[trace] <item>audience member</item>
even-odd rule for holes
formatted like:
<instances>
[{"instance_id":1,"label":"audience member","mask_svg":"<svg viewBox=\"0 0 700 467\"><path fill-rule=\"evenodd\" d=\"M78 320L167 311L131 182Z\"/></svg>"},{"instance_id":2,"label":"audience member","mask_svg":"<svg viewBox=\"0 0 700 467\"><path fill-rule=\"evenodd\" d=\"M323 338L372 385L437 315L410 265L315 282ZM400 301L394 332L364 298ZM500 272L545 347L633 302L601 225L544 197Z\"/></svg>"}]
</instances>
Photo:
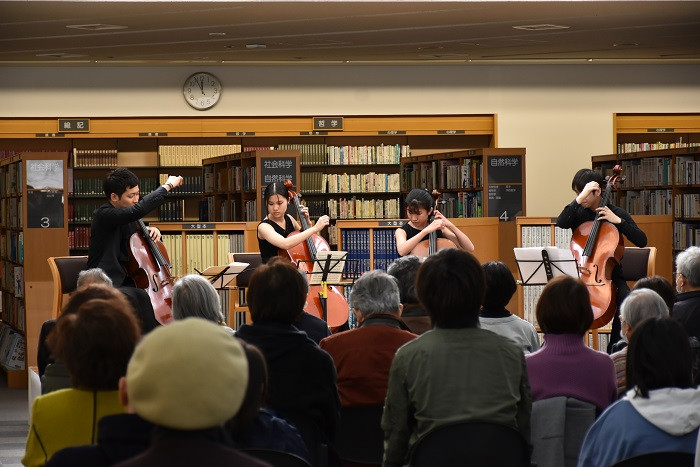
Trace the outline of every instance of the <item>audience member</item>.
<instances>
[{"instance_id":1,"label":"audience member","mask_svg":"<svg viewBox=\"0 0 700 467\"><path fill-rule=\"evenodd\" d=\"M655 275L639 279L633 286L632 290L643 289L650 289L656 292L664 301L668 308L669 312L672 310L676 299L676 292L673 285L664 276Z\"/></svg>"},{"instance_id":2,"label":"audience member","mask_svg":"<svg viewBox=\"0 0 700 467\"><path fill-rule=\"evenodd\" d=\"M350 304L359 326L355 329L337 333L321 341L320 347L328 352L334 360L338 379L338 389L342 406L356 406L383 405L386 396L389 370L397 349L417 336L409 331L400 319L401 307L397 282L395 278L380 270L373 270L362 275L354 284L350 297Z\"/></svg>"},{"instance_id":3,"label":"audience member","mask_svg":"<svg viewBox=\"0 0 700 467\"><path fill-rule=\"evenodd\" d=\"M220 299L216 290L210 282L202 276L197 274L188 274L179 279L172 288L172 310L174 320L180 320L189 317L195 317L202 318L220 325L232 334L234 330L227 326L222 310Z\"/></svg>"},{"instance_id":4,"label":"audience member","mask_svg":"<svg viewBox=\"0 0 700 467\"><path fill-rule=\"evenodd\" d=\"M414 334L421 334L432 328L432 324L431 319L428 313L420 303L416 295L416 278L417 272L421 264L421 260L416 255L409 255L395 259L388 268L387 273L394 277L398 280L401 303L403 307L401 317L403 321Z\"/></svg>"},{"instance_id":5,"label":"audience member","mask_svg":"<svg viewBox=\"0 0 700 467\"><path fill-rule=\"evenodd\" d=\"M669 319L650 319L641 323L631 336L627 362L627 390L626 396L606 410L591 427L584 441L578 465L582 467L609 466L627 458L653 452L695 452L700 422L700 389L693 386L691 375L691 356L687 334L677 322Z\"/></svg>"},{"instance_id":6,"label":"audience member","mask_svg":"<svg viewBox=\"0 0 700 467\"><path fill-rule=\"evenodd\" d=\"M478 261L470 254L462 250L452 248L442 250L426 259L419 269L416 284L417 295L430 314L435 327L404 345L397 351L391 366L382 424L385 435L384 467L402 466L407 463L409 454L418 439L433 429L451 423L470 420L479 420L501 423L517 428L529 443L531 400L523 351L512 340L479 328L479 311L485 291L484 273Z\"/></svg>"},{"instance_id":7,"label":"audience member","mask_svg":"<svg viewBox=\"0 0 700 467\"><path fill-rule=\"evenodd\" d=\"M237 413L242 404L248 382L248 363L241 343L219 325L204 319L191 317L157 328L147 335L137 347L126 371L126 377L119 381L120 393L129 410L155 425L151 445L146 451L116 465L123 467L157 466L184 467L203 465L210 467L225 466L258 466L269 465L227 446L227 437L222 424Z\"/></svg>"},{"instance_id":8,"label":"audience member","mask_svg":"<svg viewBox=\"0 0 700 467\"><path fill-rule=\"evenodd\" d=\"M251 449L270 449L294 454L309 461L309 455L304 443L295 427L276 415L265 407L268 389L268 376L264 356L257 347L241 341L248 361L248 383L245 396L240 409L234 417L226 422L225 426L232 438L234 448L242 450Z\"/></svg>"},{"instance_id":9,"label":"audience member","mask_svg":"<svg viewBox=\"0 0 700 467\"><path fill-rule=\"evenodd\" d=\"M511 339L523 349L524 353L528 354L540 348L539 338L533 324L510 313L506 307L518 288L511 272L503 262L491 261L482 266L485 274L486 286L485 296L479 319L481 328Z\"/></svg>"},{"instance_id":10,"label":"audience member","mask_svg":"<svg viewBox=\"0 0 700 467\"><path fill-rule=\"evenodd\" d=\"M667 318L669 315L669 310L665 302L660 295L651 289L639 288L635 284L635 288L625 299L620 308L621 332L621 337L625 342L629 342L629 339L637 326L647 319L656 318ZM615 366L618 397L626 392L626 376L627 346L621 350L612 354L611 357Z\"/></svg>"},{"instance_id":11,"label":"audience member","mask_svg":"<svg viewBox=\"0 0 700 467\"><path fill-rule=\"evenodd\" d=\"M671 315L675 319L680 322L689 336L692 336L700 339L700 247L696 246L692 246L677 255L676 260L676 270L675 279L676 289L678 293Z\"/></svg>"},{"instance_id":12,"label":"audience member","mask_svg":"<svg viewBox=\"0 0 700 467\"><path fill-rule=\"evenodd\" d=\"M304 307L308 291L308 282L292 263L281 258L272 258L268 263L257 268L250 278L247 297L253 325L242 325L235 335L256 346L264 353L269 375L268 406L296 426L305 442L314 463L318 460L319 447L329 445L338 428L340 404L336 382L336 373L332 358L292 324Z\"/></svg>"},{"instance_id":13,"label":"audience member","mask_svg":"<svg viewBox=\"0 0 700 467\"><path fill-rule=\"evenodd\" d=\"M56 319L51 319L43 322L40 332L38 343L37 361L39 376L43 378L47 365L54 361L46 344L46 339L51 331L53 330L56 324ZM102 284L112 288L112 280L99 268L85 270L80 272L76 283L76 292L90 284ZM67 312L73 312L77 311L78 306L84 302L81 301L80 303L76 302L72 310ZM61 313L66 313L67 303ZM99 298L97 297L87 297L90 298ZM74 291L73 294L77 293Z\"/></svg>"},{"instance_id":14,"label":"audience member","mask_svg":"<svg viewBox=\"0 0 700 467\"><path fill-rule=\"evenodd\" d=\"M309 313L301 312L295 319L292 324L299 330L304 332L309 338L317 344L319 344L321 340L327 337L331 334L328 324L324 320Z\"/></svg>"},{"instance_id":15,"label":"audience member","mask_svg":"<svg viewBox=\"0 0 700 467\"><path fill-rule=\"evenodd\" d=\"M540 327L544 334L544 343L541 349L526 356L527 368L534 401L560 396L570 397L594 404L600 412L617 399L614 365L609 355L593 350L585 345L584 338L593 321L593 315L587 286L581 281L568 276L560 276L550 281L545 287L536 306L536 316Z\"/></svg>"},{"instance_id":16,"label":"audience member","mask_svg":"<svg viewBox=\"0 0 700 467\"><path fill-rule=\"evenodd\" d=\"M65 363L70 375L71 388L53 392L36 398L33 403L30 427L23 464L29 466L44 465L57 450L67 447L94 443L97 423L103 416L123 412L117 392L119 378L125 374L128 361L140 336L139 326L134 312L126 298L117 290L92 284L83 290L87 293L93 287L102 287L109 298L88 300L79 307L76 313L63 314L58 320L56 328L48 338L48 344L58 359Z\"/></svg>"}]
</instances>

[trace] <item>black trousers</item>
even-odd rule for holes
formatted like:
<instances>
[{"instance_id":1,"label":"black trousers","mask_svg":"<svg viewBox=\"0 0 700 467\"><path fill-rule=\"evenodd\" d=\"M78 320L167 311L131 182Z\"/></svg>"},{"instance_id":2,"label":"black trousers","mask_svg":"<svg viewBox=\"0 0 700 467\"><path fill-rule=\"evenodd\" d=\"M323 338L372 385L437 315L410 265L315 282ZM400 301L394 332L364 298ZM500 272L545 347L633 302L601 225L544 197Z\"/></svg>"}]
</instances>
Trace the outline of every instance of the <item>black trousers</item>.
<instances>
[{"instance_id":1,"label":"black trousers","mask_svg":"<svg viewBox=\"0 0 700 467\"><path fill-rule=\"evenodd\" d=\"M133 306L141 326L143 336L160 325L156 319L149 295L145 290L135 287L125 286L117 288L126 296Z\"/></svg>"}]
</instances>

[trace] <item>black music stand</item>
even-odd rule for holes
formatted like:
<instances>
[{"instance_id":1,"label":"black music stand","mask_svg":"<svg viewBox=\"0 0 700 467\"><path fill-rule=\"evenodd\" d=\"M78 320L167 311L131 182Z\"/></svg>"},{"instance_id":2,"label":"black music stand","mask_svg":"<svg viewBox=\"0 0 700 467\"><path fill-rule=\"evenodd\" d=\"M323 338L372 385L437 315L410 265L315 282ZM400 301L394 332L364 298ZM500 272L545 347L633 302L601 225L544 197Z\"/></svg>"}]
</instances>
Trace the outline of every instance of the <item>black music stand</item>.
<instances>
[{"instance_id":1,"label":"black music stand","mask_svg":"<svg viewBox=\"0 0 700 467\"><path fill-rule=\"evenodd\" d=\"M548 246L545 247L514 248L515 259L521 278L520 284L524 286L546 285L547 282L553 278L563 275L568 275L576 278L580 277L577 263L571 250Z\"/></svg>"},{"instance_id":2,"label":"black music stand","mask_svg":"<svg viewBox=\"0 0 700 467\"><path fill-rule=\"evenodd\" d=\"M218 290L222 290L235 288L235 286L231 286L230 284L237 275L247 268L248 263L238 262L232 262L227 265L209 267L202 271L195 270L198 274L204 277Z\"/></svg>"},{"instance_id":3,"label":"black music stand","mask_svg":"<svg viewBox=\"0 0 700 467\"><path fill-rule=\"evenodd\" d=\"M328 285L345 285L342 281L342 275L347 257L347 251L321 251L316 254L316 259L305 262L313 262L313 269L310 273L309 281L309 285L320 285L323 289L318 293L322 309L322 319L327 322L327 289Z\"/></svg>"}]
</instances>

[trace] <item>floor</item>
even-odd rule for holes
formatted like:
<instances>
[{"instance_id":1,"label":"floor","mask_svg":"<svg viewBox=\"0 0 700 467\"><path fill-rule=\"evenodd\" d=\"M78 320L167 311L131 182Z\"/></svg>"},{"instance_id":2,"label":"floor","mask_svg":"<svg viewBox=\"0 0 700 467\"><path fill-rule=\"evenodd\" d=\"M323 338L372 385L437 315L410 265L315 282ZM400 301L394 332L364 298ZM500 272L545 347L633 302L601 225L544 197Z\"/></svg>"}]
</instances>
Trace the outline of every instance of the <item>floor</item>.
<instances>
[{"instance_id":1,"label":"floor","mask_svg":"<svg viewBox=\"0 0 700 467\"><path fill-rule=\"evenodd\" d=\"M28 431L28 393L27 389L8 389L5 374L0 371L0 466L5 467L21 467L21 460L24 455L26 438Z\"/></svg>"}]
</instances>

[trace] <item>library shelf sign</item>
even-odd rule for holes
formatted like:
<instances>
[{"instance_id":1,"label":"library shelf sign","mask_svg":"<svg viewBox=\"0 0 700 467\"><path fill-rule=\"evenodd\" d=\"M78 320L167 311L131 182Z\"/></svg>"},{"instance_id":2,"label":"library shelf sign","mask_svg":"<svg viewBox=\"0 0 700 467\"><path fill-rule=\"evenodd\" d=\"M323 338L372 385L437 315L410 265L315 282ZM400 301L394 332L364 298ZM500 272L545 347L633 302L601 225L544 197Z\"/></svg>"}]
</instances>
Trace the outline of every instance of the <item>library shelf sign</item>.
<instances>
[{"instance_id":1,"label":"library shelf sign","mask_svg":"<svg viewBox=\"0 0 700 467\"><path fill-rule=\"evenodd\" d=\"M27 194L27 228L64 228L64 160L27 160L26 164Z\"/></svg>"},{"instance_id":2,"label":"library shelf sign","mask_svg":"<svg viewBox=\"0 0 700 467\"><path fill-rule=\"evenodd\" d=\"M488 156L487 160L488 182L488 217L497 217L502 221L509 221L514 220L516 216L522 215L522 179L523 175L522 158L514 156Z\"/></svg>"},{"instance_id":3,"label":"library shelf sign","mask_svg":"<svg viewBox=\"0 0 700 467\"><path fill-rule=\"evenodd\" d=\"M261 189L274 182L284 183L285 180L291 180L293 185L297 186L296 174L297 170L295 157L274 157L262 156L260 163Z\"/></svg>"}]
</instances>

